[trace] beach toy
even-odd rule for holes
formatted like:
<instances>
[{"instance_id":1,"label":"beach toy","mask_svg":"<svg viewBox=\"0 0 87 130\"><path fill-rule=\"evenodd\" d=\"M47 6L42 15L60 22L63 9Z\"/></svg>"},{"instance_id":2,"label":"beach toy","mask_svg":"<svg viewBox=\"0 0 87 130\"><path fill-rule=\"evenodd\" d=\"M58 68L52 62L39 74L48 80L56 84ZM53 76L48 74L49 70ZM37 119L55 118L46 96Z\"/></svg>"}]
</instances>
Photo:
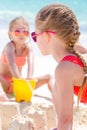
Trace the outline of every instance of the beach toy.
<instances>
[{"instance_id":1,"label":"beach toy","mask_svg":"<svg viewBox=\"0 0 87 130\"><path fill-rule=\"evenodd\" d=\"M13 90L14 96L17 102L22 102L23 101L30 102L33 95L33 89L35 88L37 80L35 79L28 80L15 78L12 78L13 82Z\"/></svg>"}]
</instances>

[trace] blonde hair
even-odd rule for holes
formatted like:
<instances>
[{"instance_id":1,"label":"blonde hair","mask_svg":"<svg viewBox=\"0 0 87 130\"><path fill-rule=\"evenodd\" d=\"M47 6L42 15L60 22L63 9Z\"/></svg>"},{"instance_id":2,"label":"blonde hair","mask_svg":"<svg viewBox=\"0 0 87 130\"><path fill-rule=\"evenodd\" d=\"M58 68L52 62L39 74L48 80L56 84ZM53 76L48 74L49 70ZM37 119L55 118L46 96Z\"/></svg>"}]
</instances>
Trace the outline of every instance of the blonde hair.
<instances>
[{"instance_id":1,"label":"blonde hair","mask_svg":"<svg viewBox=\"0 0 87 130\"><path fill-rule=\"evenodd\" d=\"M48 5L43 8L38 12L36 16L35 23L36 28L42 32L46 31L47 30L51 30L55 31L60 38L64 41L66 45L68 50L72 53L76 55L80 58L83 63L84 67L83 66L84 73L87 73L87 66L85 61L81 55L77 52L74 50L74 46L78 40L79 39L79 35L80 35L78 23L76 17L73 12L70 8L64 5L60 4L56 4L58 3L54 4ZM81 96L85 82L86 82L86 77L85 77L80 91L78 95L79 100L81 97Z\"/></svg>"},{"instance_id":2,"label":"blonde hair","mask_svg":"<svg viewBox=\"0 0 87 130\"><path fill-rule=\"evenodd\" d=\"M20 16L18 17L17 17L10 22L9 27L9 31L11 31L11 30L15 24L17 24L25 26L29 29L29 23L28 22L24 17Z\"/></svg>"}]
</instances>

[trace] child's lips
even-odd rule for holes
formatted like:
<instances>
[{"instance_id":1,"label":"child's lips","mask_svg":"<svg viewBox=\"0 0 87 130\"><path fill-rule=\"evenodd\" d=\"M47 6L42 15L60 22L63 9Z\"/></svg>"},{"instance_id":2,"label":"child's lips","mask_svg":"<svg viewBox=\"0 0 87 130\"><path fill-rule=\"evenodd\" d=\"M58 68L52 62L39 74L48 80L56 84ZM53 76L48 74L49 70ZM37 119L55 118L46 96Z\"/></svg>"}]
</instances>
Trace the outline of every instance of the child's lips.
<instances>
[{"instance_id":1,"label":"child's lips","mask_svg":"<svg viewBox=\"0 0 87 130\"><path fill-rule=\"evenodd\" d=\"M19 40L24 40L26 38L22 37L19 37Z\"/></svg>"}]
</instances>

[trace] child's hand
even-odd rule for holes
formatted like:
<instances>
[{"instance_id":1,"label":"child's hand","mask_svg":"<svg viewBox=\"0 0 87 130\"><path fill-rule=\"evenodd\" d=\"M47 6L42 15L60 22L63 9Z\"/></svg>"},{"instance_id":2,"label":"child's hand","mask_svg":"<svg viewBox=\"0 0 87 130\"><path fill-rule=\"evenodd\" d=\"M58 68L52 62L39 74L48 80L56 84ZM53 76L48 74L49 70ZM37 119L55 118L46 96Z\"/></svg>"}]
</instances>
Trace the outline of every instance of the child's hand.
<instances>
[{"instance_id":1,"label":"child's hand","mask_svg":"<svg viewBox=\"0 0 87 130\"><path fill-rule=\"evenodd\" d=\"M4 102L5 101L9 101L6 95L0 94L0 101Z\"/></svg>"},{"instance_id":2,"label":"child's hand","mask_svg":"<svg viewBox=\"0 0 87 130\"><path fill-rule=\"evenodd\" d=\"M3 87L5 92L7 93L8 91L9 86L9 82L3 78L2 82L1 83Z\"/></svg>"},{"instance_id":3,"label":"child's hand","mask_svg":"<svg viewBox=\"0 0 87 130\"><path fill-rule=\"evenodd\" d=\"M0 88L0 101L9 101L3 89L2 88L1 86Z\"/></svg>"}]
</instances>

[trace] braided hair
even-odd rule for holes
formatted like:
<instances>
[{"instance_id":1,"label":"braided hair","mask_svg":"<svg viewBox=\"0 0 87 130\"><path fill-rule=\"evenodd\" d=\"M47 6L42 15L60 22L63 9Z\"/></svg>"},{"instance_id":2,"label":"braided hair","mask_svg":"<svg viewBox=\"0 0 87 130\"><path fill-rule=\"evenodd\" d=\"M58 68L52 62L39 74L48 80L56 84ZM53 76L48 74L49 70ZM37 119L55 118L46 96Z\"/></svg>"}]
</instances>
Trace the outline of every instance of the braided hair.
<instances>
[{"instance_id":1,"label":"braided hair","mask_svg":"<svg viewBox=\"0 0 87 130\"><path fill-rule=\"evenodd\" d=\"M43 8L38 12L36 16L35 23L36 28L37 28L41 31L52 30L56 32L56 35L60 37L65 43L67 47L68 51L70 51L70 53L74 54L80 58L84 66L83 69L85 75L87 72L87 66L85 61L81 55L76 51L75 52L74 46L78 41L80 35L78 23L76 17L71 9L65 5L59 4L55 3L57 4L54 4L48 5ZM78 99L80 100L84 86L84 85L86 81L86 76L85 76L83 81L82 86L80 90L78 95Z\"/></svg>"}]
</instances>

